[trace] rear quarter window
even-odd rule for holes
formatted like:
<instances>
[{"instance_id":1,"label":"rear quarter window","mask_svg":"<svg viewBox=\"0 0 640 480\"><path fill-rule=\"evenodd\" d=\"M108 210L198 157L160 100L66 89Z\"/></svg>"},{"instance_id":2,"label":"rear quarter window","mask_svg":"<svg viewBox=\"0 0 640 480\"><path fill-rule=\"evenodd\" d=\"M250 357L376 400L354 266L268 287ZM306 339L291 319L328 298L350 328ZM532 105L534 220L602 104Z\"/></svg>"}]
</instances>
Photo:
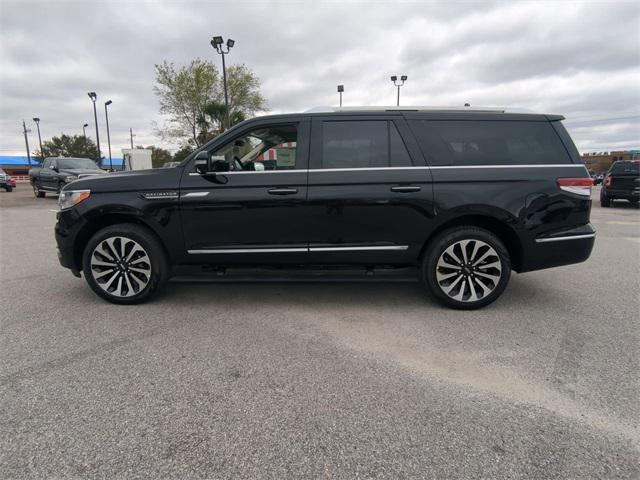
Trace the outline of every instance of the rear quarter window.
<instances>
[{"instance_id":1,"label":"rear quarter window","mask_svg":"<svg viewBox=\"0 0 640 480\"><path fill-rule=\"evenodd\" d=\"M424 155L431 165L473 166L478 165L518 165L571 164L572 160L555 130L549 122L458 120L413 120L409 122Z\"/></svg>"}]
</instances>

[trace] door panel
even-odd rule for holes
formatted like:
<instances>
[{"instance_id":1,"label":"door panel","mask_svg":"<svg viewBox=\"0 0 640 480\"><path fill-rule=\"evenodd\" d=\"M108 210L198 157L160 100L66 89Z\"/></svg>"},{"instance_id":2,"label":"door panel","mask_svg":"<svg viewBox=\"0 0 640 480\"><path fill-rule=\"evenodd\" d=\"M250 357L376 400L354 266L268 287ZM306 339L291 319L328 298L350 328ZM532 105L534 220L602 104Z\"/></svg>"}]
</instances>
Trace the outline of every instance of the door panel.
<instances>
[{"instance_id":1,"label":"door panel","mask_svg":"<svg viewBox=\"0 0 640 480\"><path fill-rule=\"evenodd\" d=\"M311 261L342 263L409 263L415 260L431 229L433 214L433 202L431 176L415 146L404 139L407 148L396 154L404 156L409 152L412 165L401 166L323 169L323 118L313 121L312 132L311 168L309 172L308 194L309 204L309 236ZM364 165L363 150L371 147L358 138L354 144L360 151L356 152L358 164ZM353 121L386 121L389 117L359 117ZM400 118L395 121L401 126L397 130L406 139L403 122ZM399 163L392 152L388 164L395 165ZM378 154L371 156L375 162L381 162ZM377 148L385 148L383 143L375 142ZM332 159L332 166L339 161Z\"/></svg>"},{"instance_id":2,"label":"door panel","mask_svg":"<svg viewBox=\"0 0 640 480\"><path fill-rule=\"evenodd\" d=\"M196 172L194 164L188 165L183 174L180 191L180 200L185 248L189 263L286 263L290 261L299 261L307 254L306 213L308 150L308 128L304 121L296 122L289 120L286 124L297 123L298 131L295 159L295 169L285 170L230 171L219 172L214 175L202 175ZM252 130L271 127L274 123L252 122L245 129L213 143L211 152L217 151L228 142L235 142ZM265 163L267 168L275 168L274 153L266 152L254 163ZM281 154L284 159L286 152Z\"/></svg>"}]
</instances>

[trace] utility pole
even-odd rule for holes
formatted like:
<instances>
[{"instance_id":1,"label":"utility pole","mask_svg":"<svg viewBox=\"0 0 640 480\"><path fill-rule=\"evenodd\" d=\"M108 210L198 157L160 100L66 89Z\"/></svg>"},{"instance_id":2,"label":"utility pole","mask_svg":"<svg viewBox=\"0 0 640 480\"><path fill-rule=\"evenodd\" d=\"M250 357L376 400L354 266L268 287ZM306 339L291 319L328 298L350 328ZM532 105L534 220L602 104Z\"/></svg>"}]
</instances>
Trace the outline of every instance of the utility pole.
<instances>
[{"instance_id":1,"label":"utility pole","mask_svg":"<svg viewBox=\"0 0 640 480\"><path fill-rule=\"evenodd\" d=\"M28 164L31 169L31 161L29 145L28 141L28 137L27 133L31 130L27 130L26 127L25 121L23 119L23 131L25 140L28 163Z\"/></svg>"},{"instance_id":2,"label":"utility pole","mask_svg":"<svg viewBox=\"0 0 640 480\"><path fill-rule=\"evenodd\" d=\"M34 116L33 121L36 123L37 127L38 136L40 149L41 158L41 162L45 161L44 160L44 156L43 153L41 137L39 125L40 119L41 118L35 117Z\"/></svg>"},{"instance_id":3,"label":"utility pole","mask_svg":"<svg viewBox=\"0 0 640 480\"><path fill-rule=\"evenodd\" d=\"M130 142L132 151L134 149L134 145L133 140L134 134L132 133L132 129L130 126Z\"/></svg>"}]
</instances>

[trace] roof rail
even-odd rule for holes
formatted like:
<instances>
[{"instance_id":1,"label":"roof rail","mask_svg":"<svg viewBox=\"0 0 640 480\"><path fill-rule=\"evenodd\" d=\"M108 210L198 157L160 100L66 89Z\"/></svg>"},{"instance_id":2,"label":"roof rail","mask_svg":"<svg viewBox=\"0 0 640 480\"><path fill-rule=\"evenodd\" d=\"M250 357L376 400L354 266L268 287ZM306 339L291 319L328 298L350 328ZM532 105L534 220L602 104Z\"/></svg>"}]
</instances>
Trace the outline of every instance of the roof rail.
<instances>
[{"instance_id":1,"label":"roof rail","mask_svg":"<svg viewBox=\"0 0 640 480\"><path fill-rule=\"evenodd\" d=\"M467 111L480 112L505 113L506 109L502 107L456 107L434 106L361 106L345 107L323 106L318 106L308 110L304 113L319 113L375 111L407 111L411 112L434 111L444 111L463 112Z\"/></svg>"}]
</instances>

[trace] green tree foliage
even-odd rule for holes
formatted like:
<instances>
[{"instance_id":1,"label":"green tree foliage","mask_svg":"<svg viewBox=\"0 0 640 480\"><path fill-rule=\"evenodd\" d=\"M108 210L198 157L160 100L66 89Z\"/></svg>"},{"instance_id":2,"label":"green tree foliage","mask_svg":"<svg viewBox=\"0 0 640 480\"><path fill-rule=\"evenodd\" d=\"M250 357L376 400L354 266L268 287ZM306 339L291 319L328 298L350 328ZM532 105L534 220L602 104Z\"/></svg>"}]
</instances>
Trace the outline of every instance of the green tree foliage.
<instances>
[{"instance_id":1,"label":"green tree foliage","mask_svg":"<svg viewBox=\"0 0 640 480\"><path fill-rule=\"evenodd\" d=\"M72 157L89 158L95 161L98 159L97 146L90 138L86 138L86 144L84 135L75 135L71 136L64 134L59 135L43 142L42 151L45 157ZM38 159L42 158L41 152L35 151L33 156Z\"/></svg>"},{"instance_id":2,"label":"green tree foliage","mask_svg":"<svg viewBox=\"0 0 640 480\"><path fill-rule=\"evenodd\" d=\"M213 63L199 59L194 59L189 65L178 67L166 61L155 65L156 75L156 83L153 89L160 101L160 112L169 118L168 124L160 131L163 137L182 139L186 139L198 145L199 121L203 116L203 111L205 106L216 99L218 79L218 71Z\"/></svg>"},{"instance_id":3,"label":"green tree foliage","mask_svg":"<svg viewBox=\"0 0 640 480\"><path fill-rule=\"evenodd\" d=\"M191 145L186 145L184 146L174 153L173 160L179 162L183 161L186 157L192 153L193 153L194 149Z\"/></svg>"},{"instance_id":4,"label":"green tree foliage","mask_svg":"<svg viewBox=\"0 0 640 480\"><path fill-rule=\"evenodd\" d=\"M162 138L186 140L193 146L198 147L224 130L226 123L223 80L216 66L211 62L195 58L189 65L178 67L166 61L156 66L156 83L153 91L160 99L160 113L168 116L168 123L159 130ZM246 65L233 65L227 69L227 81L232 125L266 108L266 102L260 91L260 81Z\"/></svg>"},{"instance_id":5,"label":"green tree foliage","mask_svg":"<svg viewBox=\"0 0 640 480\"><path fill-rule=\"evenodd\" d=\"M152 150L151 158L152 162L152 168L158 168L162 167L164 163L173 161L173 158L171 154L168 150L158 147L152 145L144 148Z\"/></svg>"}]
</instances>

